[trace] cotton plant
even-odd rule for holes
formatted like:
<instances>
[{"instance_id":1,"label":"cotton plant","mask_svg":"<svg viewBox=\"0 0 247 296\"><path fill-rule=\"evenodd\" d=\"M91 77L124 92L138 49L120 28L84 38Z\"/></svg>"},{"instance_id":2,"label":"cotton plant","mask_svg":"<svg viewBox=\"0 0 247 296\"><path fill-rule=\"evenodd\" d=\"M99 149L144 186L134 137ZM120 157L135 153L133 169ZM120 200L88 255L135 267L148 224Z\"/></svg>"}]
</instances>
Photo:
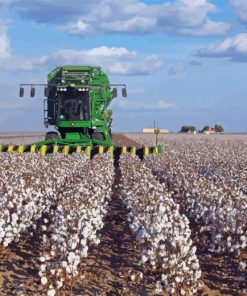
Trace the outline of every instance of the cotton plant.
<instances>
[{"instance_id":1,"label":"cotton plant","mask_svg":"<svg viewBox=\"0 0 247 296\"><path fill-rule=\"evenodd\" d=\"M31 226L36 231L36 221L41 218L43 214L49 210L51 206L55 204L61 190L67 178L71 178L76 171L80 159L80 165L89 158L84 154L72 155L65 158L61 155L55 155L44 157L38 154L28 153L23 154L11 153L13 154L2 153L0 156L1 163L0 194L0 243L6 248L13 240L18 241L21 234L27 231ZM74 159L75 164L74 168L71 168L70 162Z\"/></svg>"},{"instance_id":2,"label":"cotton plant","mask_svg":"<svg viewBox=\"0 0 247 296\"><path fill-rule=\"evenodd\" d=\"M105 154L95 156L93 160L87 162L82 166L78 167L77 171L70 180L69 179L64 190L60 195L55 208L51 208L49 214L49 221L43 221L43 226L45 226L49 235L43 235L43 247L44 251L40 256L40 262L41 262L39 274L41 278L41 283L47 290L48 295L56 295L60 290L65 289L71 281L79 276L79 267L82 260L88 256L88 252L91 245L98 245L100 242L99 232L104 226L103 220L107 212L107 208L108 202L111 196L111 190L114 179L114 165L112 156Z\"/></svg>"}]
</instances>

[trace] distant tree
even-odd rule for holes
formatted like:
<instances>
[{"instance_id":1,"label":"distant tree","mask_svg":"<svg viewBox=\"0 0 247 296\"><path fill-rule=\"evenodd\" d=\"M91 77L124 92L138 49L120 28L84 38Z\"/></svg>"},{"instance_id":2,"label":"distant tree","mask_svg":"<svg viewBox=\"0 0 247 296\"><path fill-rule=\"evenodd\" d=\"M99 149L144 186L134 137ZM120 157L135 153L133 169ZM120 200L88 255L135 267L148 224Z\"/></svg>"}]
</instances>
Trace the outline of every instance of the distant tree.
<instances>
[{"instance_id":1,"label":"distant tree","mask_svg":"<svg viewBox=\"0 0 247 296\"><path fill-rule=\"evenodd\" d=\"M217 132L224 132L224 128L219 124L215 124L215 128Z\"/></svg>"},{"instance_id":2,"label":"distant tree","mask_svg":"<svg viewBox=\"0 0 247 296\"><path fill-rule=\"evenodd\" d=\"M210 126L207 125L203 127L202 132L207 131L210 129Z\"/></svg>"},{"instance_id":3,"label":"distant tree","mask_svg":"<svg viewBox=\"0 0 247 296\"><path fill-rule=\"evenodd\" d=\"M196 127L194 126L182 126L180 132L185 132L186 133L191 132L195 132L196 131Z\"/></svg>"}]
</instances>

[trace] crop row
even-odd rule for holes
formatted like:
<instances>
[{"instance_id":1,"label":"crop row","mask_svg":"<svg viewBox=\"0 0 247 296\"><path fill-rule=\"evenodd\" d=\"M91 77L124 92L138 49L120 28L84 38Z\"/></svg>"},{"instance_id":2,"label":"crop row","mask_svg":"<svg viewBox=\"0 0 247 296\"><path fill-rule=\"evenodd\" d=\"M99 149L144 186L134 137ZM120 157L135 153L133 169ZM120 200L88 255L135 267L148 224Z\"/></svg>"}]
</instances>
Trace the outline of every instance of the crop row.
<instances>
[{"instance_id":1,"label":"crop row","mask_svg":"<svg viewBox=\"0 0 247 296\"><path fill-rule=\"evenodd\" d=\"M157 181L150 170L135 156L128 154L121 156L120 163L122 178L121 192L123 200L129 210L128 218L131 229L142 247L142 256L141 261L145 266L150 267L160 275L156 283L157 292L165 291L169 294L184 295L195 295L199 285L198 283L201 273L198 260L195 254L196 248L192 244L189 222L185 215L180 215L179 210L179 206L171 199L171 195L168 190Z\"/></svg>"}]
</instances>

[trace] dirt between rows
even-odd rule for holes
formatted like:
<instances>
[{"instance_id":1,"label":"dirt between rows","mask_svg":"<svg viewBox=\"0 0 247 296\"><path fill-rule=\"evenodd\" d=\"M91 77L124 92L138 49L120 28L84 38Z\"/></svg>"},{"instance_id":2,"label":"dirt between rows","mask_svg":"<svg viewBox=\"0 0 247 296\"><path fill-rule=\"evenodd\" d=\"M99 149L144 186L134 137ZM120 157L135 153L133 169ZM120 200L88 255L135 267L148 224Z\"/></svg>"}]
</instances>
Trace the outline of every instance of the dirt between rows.
<instances>
[{"instance_id":1,"label":"dirt between rows","mask_svg":"<svg viewBox=\"0 0 247 296\"><path fill-rule=\"evenodd\" d=\"M67 289L63 295L90 295L115 296L120 295L127 296L145 296L147 295L154 296L155 282L159 275L140 265L141 248L130 230L127 219L128 211L122 201L118 187L120 175L119 168L116 166L116 174L111 202L109 204L108 213L106 217L104 226L100 233L101 235L101 243L97 246L91 246L89 252L89 256L83 260L80 266L80 277L75 279ZM47 295L42 285L41 287L38 271L39 263L38 258L42 251L42 245L39 237L33 237L31 231L23 235L18 243L13 243L6 249L0 247L0 296L42 296ZM197 244L197 255L199 259L202 271L202 280L204 287L199 291L197 295L202 296L214 296L225 295L242 296L247 295L247 284L246 279L247 273L239 273L239 264L240 260L247 260L247 252L240 255L216 255L204 250L203 243ZM122 142L127 146L135 145L138 143L133 144L134 140L127 142ZM121 136L114 139L120 142L126 140ZM198 226L191 224L192 232ZM135 278L133 281L133 274Z\"/></svg>"}]
</instances>

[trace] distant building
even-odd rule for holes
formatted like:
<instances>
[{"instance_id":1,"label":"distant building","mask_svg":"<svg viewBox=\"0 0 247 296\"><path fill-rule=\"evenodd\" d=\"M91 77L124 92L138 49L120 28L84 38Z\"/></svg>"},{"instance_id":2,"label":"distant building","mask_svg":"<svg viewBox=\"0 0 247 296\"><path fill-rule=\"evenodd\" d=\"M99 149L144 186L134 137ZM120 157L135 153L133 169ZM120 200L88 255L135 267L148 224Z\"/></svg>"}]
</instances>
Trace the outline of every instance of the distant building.
<instances>
[{"instance_id":1,"label":"distant building","mask_svg":"<svg viewBox=\"0 0 247 296\"><path fill-rule=\"evenodd\" d=\"M208 128L208 129L204 131L204 134L214 134L218 132L216 128L210 128L212 127Z\"/></svg>"},{"instance_id":2,"label":"distant building","mask_svg":"<svg viewBox=\"0 0 247 296\"><path fill-rule=\"evenodd\" d=\"M155 131L155 129L153 128L143 128L142 131L144 133L154 133ZM159 129L159 133L164 134L170 133L169 132L169 130L167 129Z\"/></svg>"}]
</instances>

